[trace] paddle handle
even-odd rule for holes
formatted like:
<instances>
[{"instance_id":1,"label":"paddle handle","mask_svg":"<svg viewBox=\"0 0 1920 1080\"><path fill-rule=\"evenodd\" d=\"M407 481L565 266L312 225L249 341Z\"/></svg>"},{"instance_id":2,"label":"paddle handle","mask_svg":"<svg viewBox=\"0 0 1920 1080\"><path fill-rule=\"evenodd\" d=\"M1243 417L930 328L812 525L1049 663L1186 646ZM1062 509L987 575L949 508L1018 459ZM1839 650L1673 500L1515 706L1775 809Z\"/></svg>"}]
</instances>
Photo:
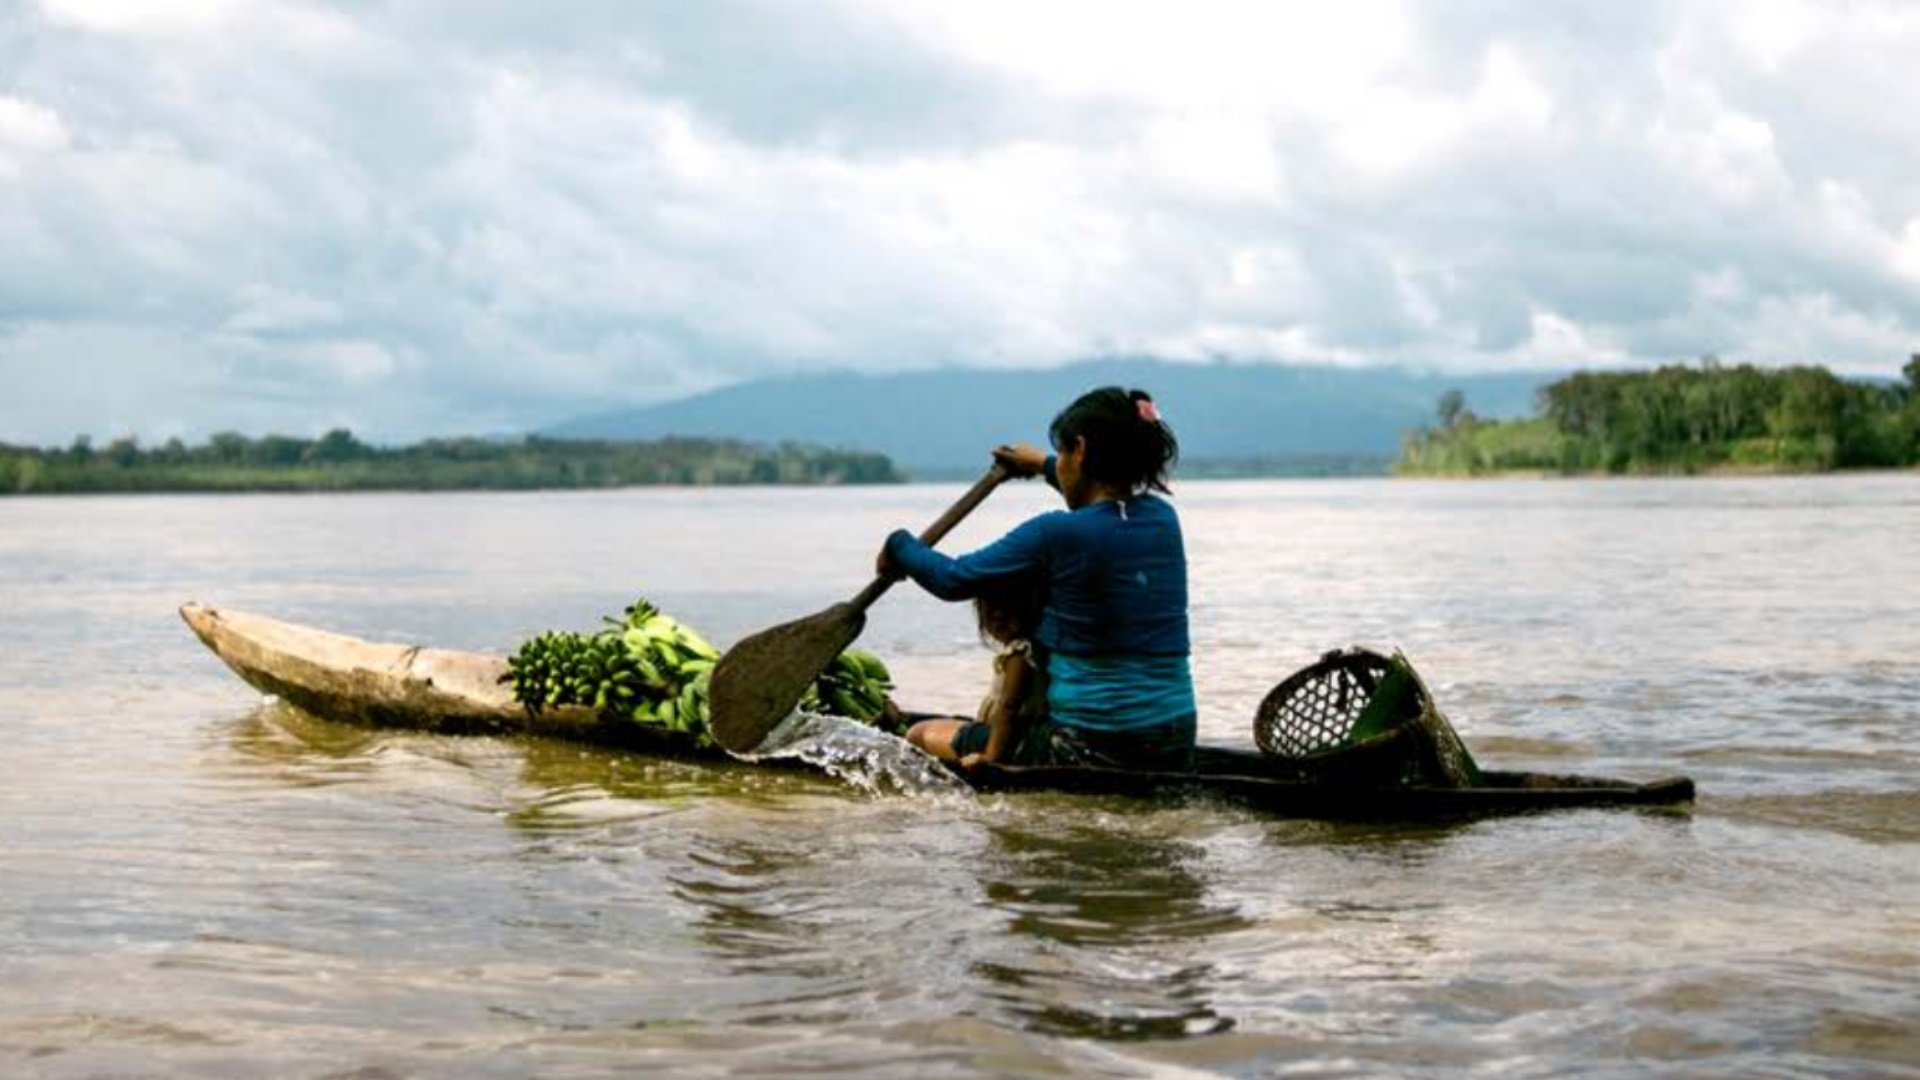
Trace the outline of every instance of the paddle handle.
<instances>
[{"instance_id":1,"label":"paddle handle","mask_svg":"<svg viewBox=\"0 0 1920 1080\"><path fill-rule=\"evenodd\" d=\"M932 547L964 519L1002 483L1012 475L1003 464L996 461L976 483L919 535L920 542ZM899 578L880 574L848 603L854 610L863 612L882 596Z\"/></svg>"}]
</instances>

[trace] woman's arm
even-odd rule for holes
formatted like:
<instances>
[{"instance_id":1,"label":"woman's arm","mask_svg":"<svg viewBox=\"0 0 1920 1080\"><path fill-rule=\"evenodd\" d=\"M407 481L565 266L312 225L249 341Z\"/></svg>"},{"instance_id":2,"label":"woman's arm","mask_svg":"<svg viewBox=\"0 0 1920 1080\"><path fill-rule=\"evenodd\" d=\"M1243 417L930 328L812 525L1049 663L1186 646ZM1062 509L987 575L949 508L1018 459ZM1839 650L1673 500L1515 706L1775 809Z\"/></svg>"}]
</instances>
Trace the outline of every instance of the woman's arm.
<instances>
[{"instance_id":1,"label":"woman's arm","mask_svg":"<svg viewBox=\"0 0 1920 1080\"><path fill-rule=\"evenodd\" d=\"M945 600L969 599L993 583L1029 577L1046 567L1045 514L1025 522L989 546L957 558L935 551L905 529L897 530L889 536L878 561L879 573L907 575L936 597Z\"/></svg>"},{"instance_id":2,"label":"woman's arm","mask_svg":"<svg viewBox=\"0 0 1920 1080\"><path fill-rule=\"evenodd\" d=\"M1059 490L1055 456L1029 444L996 447L992 452L994 457L1013 475L1020 478L1043 477L1047 483L1057 491Z\"/></svg>"}]
</instances>

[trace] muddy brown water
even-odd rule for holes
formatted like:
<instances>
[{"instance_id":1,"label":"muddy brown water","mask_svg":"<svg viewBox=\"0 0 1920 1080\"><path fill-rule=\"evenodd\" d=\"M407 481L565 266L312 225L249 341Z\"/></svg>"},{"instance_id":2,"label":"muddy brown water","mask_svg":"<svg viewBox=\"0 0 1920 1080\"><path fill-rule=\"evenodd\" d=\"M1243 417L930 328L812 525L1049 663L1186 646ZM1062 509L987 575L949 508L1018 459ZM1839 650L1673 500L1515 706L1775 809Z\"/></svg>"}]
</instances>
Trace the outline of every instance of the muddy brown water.
<instances>
[{"instance_id":1,"label":"muddy brown water","mask_svg":"<svg viewBox=\"0 0 1920 1080\"><path fill-rule=\"evenodd\" d=\"M884 532L937 513L957 488L0 500L0 1076L473 1077L661 1075L1004 1076L1920 1076L1920 477L1851 478L1457 484L1358 481L1183 484L1204 738L1243 742L1260 695L1325 648L1359 641L1405 648L1483 763L1643 778L1684 771L1701 785L1691 811L1580 811L1442 825L1298 823L1199 800L1170 806L1064 796L883 795L816 776L736 765L663 762L578 746L360 731L265 703L202 650L173 614L189 598L378 637L499 651L543 627L586 627L642 592L721 642L843 599L865 581ZM899 588L876 608L863 642L891 659L912 707L970 709L987 675L966 611ZM1047 503L1023 486L999 493L947 545L969 547Z\"/></svg>"}]
</instances>

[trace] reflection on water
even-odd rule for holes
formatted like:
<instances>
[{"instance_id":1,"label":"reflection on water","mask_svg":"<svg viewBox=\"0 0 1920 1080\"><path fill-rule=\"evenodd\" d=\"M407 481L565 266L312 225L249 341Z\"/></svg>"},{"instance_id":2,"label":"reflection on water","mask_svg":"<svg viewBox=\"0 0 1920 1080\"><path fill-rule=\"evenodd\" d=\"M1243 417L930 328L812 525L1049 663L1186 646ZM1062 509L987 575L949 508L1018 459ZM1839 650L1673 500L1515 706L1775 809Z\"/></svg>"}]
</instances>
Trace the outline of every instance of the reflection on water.
<instances>
[{"instance_id":1,"label":"reflection on water","mask_svg":"<svg viewBox=\"0 0 1920 1080\"><path fill-rule=\"evenodd\" d=\"M1280 821L1200 798L1167 805L1061 795L902 797L795 768L641 757L607 748L364 731L261 703L184 633L173 608L191 597L381 638L498 650L543 627L589 626L642 591L722 642L847 595L864 582L878 536L945 506L946 488L343 498L5 500L0 515L0 1074L10 1077L795 1075L892 1076L1910 1076L1920 1055L1920 857L1920 581L1900 540L1920 533L1913 477L1488 485L1353 483L1184 484L1204 738L1245 745L1253 708L1275 681L1335 644L1404 646L1475 753L1490 766L1645 777L1691 772L1702 794L1692 814L1590 811L1421 826ZM909 706L964 711L976 701L988 666L965 611L898 589L873 611L862 643L888 657ZM1049 504L1037 489L1009 488L969 519L952 545L966 548Z\"/></svg>"},{"instance_id":2,"label":"reflection on water","mask_svg":"<svg viewBox=\"0 0 1920 1080\"><path fill-rule=\"evenodd\" d=\"M1210 939L1245 929L1248 924L1232 907L1209 899L1204 882L1190 866L1201 854L1193 845L1085 827L1036 825L990 826L990 843L979 868L986 903L1006 916L1009 959L976 963L972 973L990 984L990 996L1033 1031L1049 1035L1120 1040L1149 1040L1217 1034L1234 1026L1211 1002L1218 971L1206 958Z\"/></svg>"},{"instance_id":3,"label":"reflection on water","mask_svg":"<svg viewBox=\"0 0 1920 1080\"><path fill-rule=\"evenodd\" d=\"M314 717L282 702L269 702L230 723L215 745L238 756L245 766L292 786L319 786L368 780L376 772L378 755L389 741L389 736L377 731Z\"/></svg>"},{"instance_id":4,"label":"reflection on water","mask_svg":"<svg viewBox=\"0 0 1920 1080\"><path fill-rule=\"evenodd\" d=\"M697 912L695 929L707 955L720 961L731 974L754 979L767 992L763 1011L754 1017L754 1023L827 1023L848 1021L861 984L859 958L836 946L832 932L833 898L786 883L784 879L815 856L803 848L742 838L702 844L687 853L681 867L669 877L675 897Z\"/></svg>"}]
</instances>

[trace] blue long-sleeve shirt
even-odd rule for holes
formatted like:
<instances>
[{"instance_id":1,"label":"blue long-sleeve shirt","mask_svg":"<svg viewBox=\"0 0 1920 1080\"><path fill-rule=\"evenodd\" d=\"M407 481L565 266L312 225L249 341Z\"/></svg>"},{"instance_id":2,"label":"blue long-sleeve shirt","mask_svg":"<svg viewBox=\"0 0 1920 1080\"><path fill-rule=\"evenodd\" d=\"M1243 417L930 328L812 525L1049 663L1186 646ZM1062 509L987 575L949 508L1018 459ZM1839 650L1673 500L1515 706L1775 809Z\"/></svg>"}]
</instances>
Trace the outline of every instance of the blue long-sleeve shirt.
<instances>
[{"instance_id":1,"label":"blue long-sleeve shirt","mask_svg":"<svg viewBox=\"0 0 1920 1080\"><path fill-rule=\"evenodd\" d=\"M931 549L903 529L887 539L886 551L893 564L932 594L946 600L968 599L1001 583L1026 579L1045 589L1046 601L1036 640L1051 652L1082 657L1187 655L1190 651L1186 565L1181 527L1172 503L1156 495L1144 494L1122 501L1099 502L1076 510L1053 511L1031 518L989 546L956 558Z\"/></svg>"},{"instance_id":2,"label":"blue long-sleeve shirt","mask_svg":"<svg viewBox=\"0 0 1920 1080\"><path fill-rule=\"evenodd\" d=\"M1035 638L1046 656L1048 713L1055 724L1110 733L1155 732L1152 738L1164 738L1165 725L1186 719L1185 738L1191 741L1195 702L1188 659L1190 648L1184 544L1178 516L1170 502L1148 493L1122 501L1101 502L1075 510L1050 512L1030 519L987 547L956 558L935 551L902 529L889 536L885 549L893 564L938 598L965 600L1004 583L1021 582L1046 590L1043 612ZM1053 459L1048 458L1047 479L1054 484Z\"/></svg>"}]
</instances>

